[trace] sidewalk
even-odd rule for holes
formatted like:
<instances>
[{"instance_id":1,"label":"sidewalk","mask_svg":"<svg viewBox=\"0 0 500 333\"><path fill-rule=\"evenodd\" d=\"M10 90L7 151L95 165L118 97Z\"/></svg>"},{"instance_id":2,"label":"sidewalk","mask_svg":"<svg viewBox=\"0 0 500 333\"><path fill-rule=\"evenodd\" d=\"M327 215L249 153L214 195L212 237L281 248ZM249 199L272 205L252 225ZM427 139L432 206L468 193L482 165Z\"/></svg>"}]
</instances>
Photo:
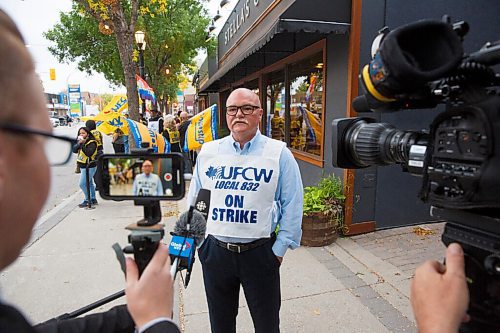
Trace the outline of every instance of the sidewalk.
<instances>
[{"instance_id":1,"label":"sidewalk","mask_svg":"<svg viewBox=\"0 0 500 333\"><path fill-rule=\"evenodd\" d=\"M429 258L440 259L445 247L439 242L443 224L429 225L435 233L427 236L417 236L410 227L374 232L369 234L339 239L333 245L317 248L302 247L286 253L281 270L282 302L281 315L281 331L285 333L292 332L416 332L409 302L409 282L415 268L420 263ZM71 312L124 288L124 278L111 246L116 241L122 246L127 244L128 231L123 227L142 218L143 209L129 201L117 202L101 200L96 209L90 210L75 208L82 195L76 195L35 230L32 241L17 261L0 275L0 282L2 298L19 306L33 322L39 322L67 312ZM176 281L174 317L184 332L210 332L210 327L200 265L196 260L188 289L183 289L181 278ZM163 222L166 226L167 241L178 214L186 208L183 200L178 202L162 202ZM237 322L239 332L253 332L253 325L242 294ZM121 298L95 311L100 311L125 301Z\"/></svg>"}]
</instances>

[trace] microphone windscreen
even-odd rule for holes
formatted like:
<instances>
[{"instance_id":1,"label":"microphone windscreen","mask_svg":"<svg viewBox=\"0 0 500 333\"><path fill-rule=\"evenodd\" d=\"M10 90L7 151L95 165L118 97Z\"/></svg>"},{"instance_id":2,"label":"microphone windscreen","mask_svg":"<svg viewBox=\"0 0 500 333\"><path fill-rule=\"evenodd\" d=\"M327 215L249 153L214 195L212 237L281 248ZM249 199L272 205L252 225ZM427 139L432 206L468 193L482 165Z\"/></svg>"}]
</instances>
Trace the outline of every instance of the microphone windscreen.
<instances>
[{"instance_id":1,"label":"microphone windscreen","mask_svg":"<svg viewBox=\"0 0 500 333\"><path fill-rule=\"evenodd\" d=\"M190 224L189 228L189 232L190 236L196 240L196 244L200 244L204 240L205 236L206 228L206 220L200 212L193 208L191 221L189 221L189 210L181 214L175 225L173 232L178 235L184 235L188 231L187 226L188 222Z\"/></svg>"},{"instance_id":2,"label":"microphone windscreen","mask_svg":"<svg viewBox=\"0 0 500 333\"><path fill-rule=\"evenodd\" d=\"M400 92L412 92L421 85L431 81L436 80L450 74L460 63L463 55L463 49L460 37L453 29L451 24L435 20L421 20L397 28L385 36L380 47L380 58L388 74L385 78L370 71L370 76L378 79L373 84L384 96L391 96ZM375 58L374 66L380 66Z\"/></svg>"}]
</instances>

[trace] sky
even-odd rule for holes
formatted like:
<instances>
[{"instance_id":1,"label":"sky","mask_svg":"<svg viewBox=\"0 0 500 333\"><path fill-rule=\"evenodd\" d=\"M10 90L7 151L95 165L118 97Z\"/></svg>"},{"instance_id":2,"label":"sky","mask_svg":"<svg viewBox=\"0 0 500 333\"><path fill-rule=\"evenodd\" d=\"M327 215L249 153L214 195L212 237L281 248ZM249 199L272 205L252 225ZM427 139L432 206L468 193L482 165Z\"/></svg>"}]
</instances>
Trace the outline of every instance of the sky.
<instances>
[{"instance_id":1,"label":"sky","mask_svg":"<svg viewBox=\"0 0 500 333\"><path fill-rule=\"evenodd\" d=\"M102 74L94 73L90 76L78 70L76 64L69 64L59 63L56 58L51 55L47 47L53 44L41 35L59 22L59 13L70 11L72 0L0 0L0 8L9 14L18 26L24 38L34 60L37 72L43 82L45 93L58 93L65 90L68 84L81 84L81 91L88 91L94 93L125 93L125 88L110 85ZM220 14L224 17L214 24L217 28L213 32L217 34L231 11L233 7L229 5L230 9L220 9ZM211 0L205 5L211 18L216 15L220 0ZM56 69L56 81L50 80L49 72L52 67ZM204 52L200 52L196 60L200 62L204 60ZM232 5L236 4L237 0L232 0Z\"/></svg>"}]
</instances>

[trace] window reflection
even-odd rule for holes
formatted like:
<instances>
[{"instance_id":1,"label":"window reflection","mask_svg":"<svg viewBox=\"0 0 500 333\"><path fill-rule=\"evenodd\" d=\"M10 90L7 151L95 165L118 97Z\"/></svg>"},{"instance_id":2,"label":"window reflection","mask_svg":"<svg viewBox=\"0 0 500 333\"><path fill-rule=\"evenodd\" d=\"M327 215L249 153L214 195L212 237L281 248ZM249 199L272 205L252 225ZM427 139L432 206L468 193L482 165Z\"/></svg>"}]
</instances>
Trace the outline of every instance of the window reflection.
<instances>
[{"instance_id":1,"label":"window reflection","mask_svg":"<svg viewBox=\"0 0 500 333\"><path fill-rule=\"evenodd\" d=\"M268 83L266 89L266 99L267 121L266 135L276 140L285 141L285 111L284 102L285 96L284 73L282 70L274 72L268 74Z\"/></svg>"},{"instance_id":2,"label":"window reflection","mask_svg":"<svg viewBox=\"0 0 500 333\"><path fill-rule=\"evenodd\" d=\"M297 150L320 156L321 150L323 130L322 126L323 110L323 54L320 52L308 58L295 63L290 66L290 75L291 79L290 90L291 101L290 108L290 147Z\"/></svg>"}]
</instances>

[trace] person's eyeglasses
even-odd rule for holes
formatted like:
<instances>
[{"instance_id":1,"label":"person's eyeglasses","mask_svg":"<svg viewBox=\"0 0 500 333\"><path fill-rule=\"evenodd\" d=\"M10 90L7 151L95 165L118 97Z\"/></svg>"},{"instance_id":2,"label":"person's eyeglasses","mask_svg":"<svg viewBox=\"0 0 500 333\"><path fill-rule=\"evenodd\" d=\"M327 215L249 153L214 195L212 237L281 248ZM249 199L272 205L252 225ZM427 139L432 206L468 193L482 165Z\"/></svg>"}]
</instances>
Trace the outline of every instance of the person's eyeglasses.
<instances>
[{"instance_id":1,"label":"person's eyeglasses","mask_svg":"<svg viewBox=\"0 0 500 333\"><path fill-rule=\"evenodd\" d=\"M75 143L76 145L76 140L71 138L55 135L51 133L28 128L17 124L4 124L0 124L0 130L3 130L17 134L24 134L39 135L44 137L44 146L45 154L49 163L52 166L61 165L68 162L72 154L72 148Z\"/></svg>"},{"instance_id":2,"label":"person's eyeglasses","mask_svg":"<svg viewBox=\"0 0 500 333\"><path fill-rule=\"evenodd\" d=\"M235 116L237 113L239 108L244 115L249 115L253 113L254 111L255 110L261 108L258 106L248 105L244 105L242 106L228 106L226 109L226 113L231 116Z\"/></svg>"}]
</instances>

